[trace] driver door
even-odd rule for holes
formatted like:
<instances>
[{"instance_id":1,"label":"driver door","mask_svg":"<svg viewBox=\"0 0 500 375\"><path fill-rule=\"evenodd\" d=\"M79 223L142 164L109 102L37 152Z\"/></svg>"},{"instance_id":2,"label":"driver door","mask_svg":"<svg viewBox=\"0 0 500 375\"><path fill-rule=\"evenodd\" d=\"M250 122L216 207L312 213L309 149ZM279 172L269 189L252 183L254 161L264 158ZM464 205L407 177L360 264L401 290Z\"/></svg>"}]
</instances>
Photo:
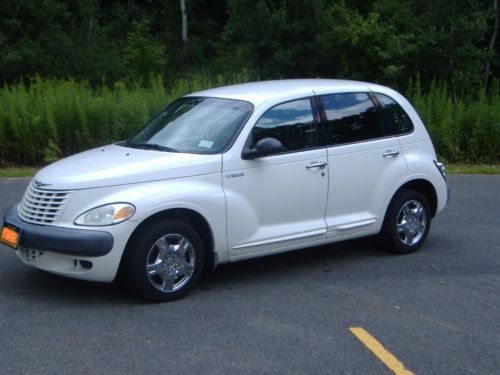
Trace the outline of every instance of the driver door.
<instances>
[{"instance_id":1,"label":"driver door","mask_svg":"<svg viewBox=\"0 0 500 375\"><path fill-rule=\"evenodd\" d=\"M324 239L326 231L325 214L327 199L328 183L327 152L325 147L319 145L318 124L313 114L312 99L305 98L276 105L268 110L254 125L247 146L251 147L264 138L275 138L283 144L283 151L276 154L249 160L240 159L230 163L230 168L223 164L223 186L226 198L227 216L227 229L229 252L230 257L238 257L261 252L273 252L306 246L315 241Z\"/></svg>"}]
</instances>

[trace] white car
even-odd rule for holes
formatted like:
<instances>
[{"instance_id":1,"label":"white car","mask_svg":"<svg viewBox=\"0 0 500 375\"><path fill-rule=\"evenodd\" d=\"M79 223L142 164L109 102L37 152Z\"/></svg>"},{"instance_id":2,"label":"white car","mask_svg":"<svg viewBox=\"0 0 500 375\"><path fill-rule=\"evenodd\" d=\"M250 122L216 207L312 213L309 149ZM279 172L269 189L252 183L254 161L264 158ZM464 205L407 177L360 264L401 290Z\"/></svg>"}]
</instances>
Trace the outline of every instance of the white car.
<instances>
[{"instance_id":1,"label":"white car","mask_svg":"<svg viewBox=\"0 0 500 375\"><path fill-rule=\"evenodd\" d=\"M1 239L15 249L20 259L27 264L56 274L80 279L109 282L120 272L131 288L147 299L161 301L182 297L196 284L204 268L255 257L330 243L379 233L387 249L400 253L412 253L423 244L428 234L432 218L444 208L449 197L443 165L438 162L431 140L420 118L406 99L392 89L374 84L342 80L306 79L259 82L217 88L190 94L175 101L154 117L141 132L128 141L101 147L66 158L42 169L30 183L22 201L5 214Z\"/></svg>"}]
</instances>

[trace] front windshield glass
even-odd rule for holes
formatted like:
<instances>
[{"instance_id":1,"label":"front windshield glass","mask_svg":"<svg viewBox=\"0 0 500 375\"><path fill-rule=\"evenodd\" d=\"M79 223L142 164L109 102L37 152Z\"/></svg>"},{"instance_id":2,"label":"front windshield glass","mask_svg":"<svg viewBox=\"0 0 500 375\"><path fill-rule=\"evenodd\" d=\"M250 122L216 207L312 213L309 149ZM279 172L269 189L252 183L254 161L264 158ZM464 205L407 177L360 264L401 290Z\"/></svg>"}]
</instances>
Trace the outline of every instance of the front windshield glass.
<instances>
[{"instance_id":1,"label":"front windshield glass","mask_svg":"<svg viewBox=\"0 0 500 375\"><path fill-rule=\"evenodd\" d=\"M237 100L202 97L185 97L177 100L160 112L147 124L145 128L129 141L124 146L153 149L162 151L196 153L206 153L213 154L222 152L229 146L243 124L251 114L253 107L249 102Z\"/></svg>"}]
</instances>

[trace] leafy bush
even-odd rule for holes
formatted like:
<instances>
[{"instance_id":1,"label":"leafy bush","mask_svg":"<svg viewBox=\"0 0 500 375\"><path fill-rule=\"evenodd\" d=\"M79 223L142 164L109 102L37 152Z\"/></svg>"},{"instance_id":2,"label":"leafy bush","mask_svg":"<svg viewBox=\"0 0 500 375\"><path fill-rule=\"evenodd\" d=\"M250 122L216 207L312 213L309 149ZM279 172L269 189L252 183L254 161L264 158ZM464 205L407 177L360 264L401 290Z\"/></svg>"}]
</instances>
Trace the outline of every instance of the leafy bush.
<instances>
[{"instance_id":1,"label":"leafy bush","mask_svg":"<svg viewBox=\"0 0 500 375\"><path fill-rule=\"evenodd\" d=\"M93 89L86 81L58 80L37 77L28 84L18 84L6 86L0 90L0 160L11 164L40 165L83 150L126 139L138 132L153 115L175 98L196 90L247 80L247 75L243 74L229 77L219 76L208 78L202 75L195 76L191 79L182 79L175 82L167 91L161 78L151 78L145 87L139 84L128 85L118 81L110 88L104 83Z\"/></svg>"},{"instance_id":2,"label":"leafy bush","mask_svg":"<svg viewBox=\"0 0 500 375\"><path fill-rule=\"evenodd\" d=\"M151 78L146 85L117 83L110 87L104 83L96 88L84 81L46 79L37 77L27 84L15 84L0 89L0 164L41 165L83 150L128 138L141 129L151 116L174 99L188 93L206 88L241 82L249 80L249 74L245 71L238 75L212 77L204 74L199 74L189 79L179 79L166 89L162 78ZM498 163L500 158L500 90L498 82L494 82L491 92L487 97L480 91L456 98L452 96L446 84L434 82L427 92L423 92L417 79L416 83L410 82L409 97L428 127L440 157L449 162L474 163Z\"/></svg>"},{"instance_id":3,"label":"leafy bush","mask_svg":"<svg viewBox=\"0 0 500 375\"><path fill-rule=\"evenodd\" d=\"M498 88L498 82L494 82L494 87L487 97L482 90L457 97L453 97L448 89L446 84L433 82L428 92L423 94L418 83L414 87L410 82L410 99L426 124L431 135L437 151L442 159L450 162L467 163L498 163L500 159L500 92Z\"/></svg>"}]
</instances>

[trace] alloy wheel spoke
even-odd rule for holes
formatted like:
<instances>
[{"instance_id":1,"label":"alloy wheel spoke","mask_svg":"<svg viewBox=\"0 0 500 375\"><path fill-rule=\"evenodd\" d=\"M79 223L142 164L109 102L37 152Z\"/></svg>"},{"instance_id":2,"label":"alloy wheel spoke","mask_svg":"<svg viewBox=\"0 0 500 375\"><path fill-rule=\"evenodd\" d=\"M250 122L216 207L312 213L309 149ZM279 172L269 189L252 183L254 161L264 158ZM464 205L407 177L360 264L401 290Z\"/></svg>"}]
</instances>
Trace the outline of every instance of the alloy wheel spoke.
<instances>
[{"instance_id":1,"label":"alloy wheel spoke","mask_svg":"<svg viewBox=\"0 0 500 375\"><path fill-rule=\"evenodd\" d=\"M397 230L403 243L407 244L411 243L412 234L411 233L411 228L409 227L409 223L405 221L405 222L397 224ZM401 233L403 236L403 238L401 238Z\"/></svg>"},{"instance_id":2,"label":"alloy wheel spoke","mask_svg":"<svg viewBox=\"0 0 500 375\"><path fill-rule=\"evenodd\" d=\"M183 238L181 242L180 242L176 251L176 252L180 257L184 257L186 253L186 252L190 247L191 246L189 242Z\"/></svg>"},{"instance_id":3,"label":"alloy wheel spoke","mask_svg":"<svg viewBox=\"0 0 500 375\"><path fill-rule=\"evenodd\" d=\"M182 264L181 271L184 276L189 277L193 274L194 270L194 265L191 264L186 262L187 263Z\"/></svg>"},{"instance_id":4,"label":"alloy wheel spoke","mask_svg":"<svg viewBox=\"0 0 500 375\"><path fill-rule=\"evenodd\" d=\"M159 274L165 271L165 268L162 262L160 261L158 261L152 264L148 264L146 267L148 276L154 276Z\"/></svg>"},{"instance_id":5,"label":"alloy wheel spoke","mask_svg":"<svg viewBox=\"0 0 500 375\"><path fill-rule=\"evenodd\" d=\"M415 214L417 219L421 221L424 216L424 209L422 204L418 203L415 210Z\"/></svg>"},{"instance_id":6,"label":"alloy wheel spoke","mask_svg":"<svg viewBox=\"0 0 500 375\"><path fill-rule=\"evenodd\" d=\"M425 229L425 224L420 222L417 227L417 232L420 233L424 233Z\"/></svg>"},{"instance_id":7,"label":"alloy wheel spoke","mask_svg":"<svg viewBox=\"0 0 500 375\"><path fill-rule=\"evenodd\" d=\"M412 214L410 204L410 202L408 202L408 203L404 205L403 210L403 212L405 216L410 215Z\"/></svg>"},{"instance_id":8,"label":"alloy wheel spoke","mask_svg":"<svg viewBox=\"0 0 500 375\"><path fill-rule=\"evenodd\" d=\"M164 237L160 239L156 242L157 249L158 247L158 252L157 259L162 260L164 260L167 256L169 252L169 247L170 247L165 237Z\"/></svg>"},{"instance_id":9,"label":"alloy wheel spoke","mask_svg":"<svg viewBox=\"0 0 500 375\"><path fill-rule=\"evenodd\" d=\"M409 228L408 227L408 223L409 222L405 221L401 223L398 223L397 225L397 229L398 233L402 232L405 233L407 232Z\"/></svg>"},{"instance_id":10,"label":"alloy wheel spoke","mask_svg":"<svg viewBox=\"0 0 500 375\"><path fill-rule=\"evenodd\" d=\"M162 291L172 291L174 287L175 277L176 276L170 276L168 272L164 272L161 277L163 281L161 288Z\"/></svg>"},{"instance_id":11,"label":"alloy wheel spoke","mask_svg":"<svg viewBox=\"0 0 500 375\"><path fill-rule=\"evenodd\" d=\"M413 238L414 237L412 233L410 232L405 232L405 238L404 236L403 242L407 245L411 245Z\"/></svg>"}]
</instances>

